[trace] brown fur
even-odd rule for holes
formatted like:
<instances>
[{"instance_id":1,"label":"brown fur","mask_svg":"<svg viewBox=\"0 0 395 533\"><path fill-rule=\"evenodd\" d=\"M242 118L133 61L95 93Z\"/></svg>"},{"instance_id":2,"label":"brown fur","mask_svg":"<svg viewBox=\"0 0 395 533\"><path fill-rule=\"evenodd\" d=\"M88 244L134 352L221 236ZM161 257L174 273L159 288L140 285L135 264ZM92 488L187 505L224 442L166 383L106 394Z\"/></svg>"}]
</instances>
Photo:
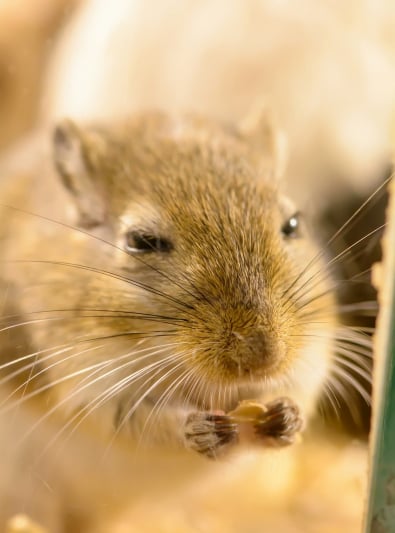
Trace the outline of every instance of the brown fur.
<instances>
[{"instance_id":1,"label":"brown fur","mask_svg":"<svg viewBox=\"0 0 395 533\"><path fill-rule=\"evenodd\" d=\"M79 479L80 504L89 517L90 501L110 502L114 486L123 487L119 506L130 504L136 491L144 493L143 484L126 489L116 466L99 478L102 490L83 488L82 477L97 474L86 450L98 458L114 434L113 423L118 424L118 446L131 448L159 444L155 458L143 459L144 455L125 454L132 463L143 461L146 476L160 486L166 479L166 454L177 462L174 450L185 448L185 425L189 413L227 411L244 398L268 399L285 394L294 400L307 419L312 414L330 372L336 309L323 258L304 226L294 238L285 238L281 228L297 209L282 195L280 184L275 181L276 169L267 164L274 156L262 143L262 156L258 161L256 147L264 129L260 122L248 131L196 117L171 117L150 113L107 127L77 127L70 123L61 125L54 137L56 173L48 157L35 146L36 166L28 159L23 170L23 152L17 154L18 175L8 162L8 178L2 184L1 200L23 211L2 207L0 213L3 230L2 245L5 318L15 308L18 314L4 321L27 324L3 331L3 360L16 357L9 346L19 346L19 356L41 350L32 369L27 367L28 388L22 391L36 399L35 390L43 388L38 409L45 417L46 433L62 436L82 418L83 423L77 434L70 482L67 469L55 476L56 484L74 486ZM170 240L172 251L146 254L124 253L125 231L136 230ZM83 370L101 362L108 377L86 386L87 374ZM153 369L118 392L116 383L148 363ZM202 460L184 451L187 471L200 468ZM122 463L120 448L117 456L110 455L110 463ZM94 447L80 445L84 438L93 439ZM86 438L83 429L92 418L93 424ZM105 399L96 411L94 400L100 396ZM41 442L35 432L28 438ZM61 501L62 490L54 489ZM139 349L146 358L138 360ZM117 392L107 399L106 392Z\"/></svg>"}]
</instances>

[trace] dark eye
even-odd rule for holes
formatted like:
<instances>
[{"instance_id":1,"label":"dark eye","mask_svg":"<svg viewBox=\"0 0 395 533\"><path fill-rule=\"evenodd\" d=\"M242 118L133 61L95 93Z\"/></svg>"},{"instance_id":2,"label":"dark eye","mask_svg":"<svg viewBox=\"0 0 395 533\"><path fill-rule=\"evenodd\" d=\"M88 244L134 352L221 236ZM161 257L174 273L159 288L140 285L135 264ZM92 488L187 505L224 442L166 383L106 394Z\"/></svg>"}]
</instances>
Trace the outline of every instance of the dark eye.
<instances>
[{"instance_id":1,"label":"dark eye","mask_svg":"<svg viewBox=\"0 0 395 533\"><path fill-rule=\"evenodd\" d=\"M129 231L125 236L125 250L129 253L138 253L161 252L169 252L173 247L171 242L167 239L154 235L146 233L135 231Z\"/></svg>"},{"instance_id":2,"label":"dark eye","mask_svg":"<svg viewBox=\"0 0 395 533\"><path fill-rule=\"evenodd\" d=\"M300 213L296 213L290 217L284 224L281 229L281 231L285 237L290 238L296 238L300 237L300 217L301 217Z\"/></svg>"}]
</instances>

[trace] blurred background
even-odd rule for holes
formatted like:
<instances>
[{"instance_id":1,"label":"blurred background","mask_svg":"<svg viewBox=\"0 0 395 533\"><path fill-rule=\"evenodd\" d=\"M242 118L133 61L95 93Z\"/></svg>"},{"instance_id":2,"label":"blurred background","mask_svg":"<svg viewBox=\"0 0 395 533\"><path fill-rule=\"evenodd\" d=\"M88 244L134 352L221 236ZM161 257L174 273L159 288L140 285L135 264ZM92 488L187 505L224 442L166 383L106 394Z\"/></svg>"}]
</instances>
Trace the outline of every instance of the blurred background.
<instances>
[{"instance_id":1,"label":"blurred background","mask_svg":"<svg viewBox=\"0 0 395 533\"><path fill-rule=\"evenodd\" d=\"M240 122L263 106L269 108L287 138L288 162L283 186L299 206L316 216L321 240L326 241L391 172L391 133L393 129L395 100L395 3L391 0L231 0L39 0L0 0L0 151L4 151L26 135L65 116L80 120L113 119L144 108L159 108L172 111L195 111L209 114L224 120ZM380 257L378 233L346 256L339 268L338 277L353 282L340 284L339 301L355 310L360 302L373 300L374 292L369 282L371 263ZM311 501L315 504L317 491L333 484L331 465L343 461L338 469L354 468L346 495L355 500L340 502L336 489L330 492L330 508L343 507L345 518L350 511L352 524L360 519L360 489L355 490L354 478L361 475L360 463L353 463L354 449L350 456L329 455L322 446L320 464L329 466L327 476L317 489L315 482L317 461L312 461ZM328 255L334 255L382 223L384 219L385 195L379 195L349 232L332 242ZM370 316L346 313L343 321L367 327L374 325L374 309ZM311 508L309 497L297 492L303 506ZM369 412L361 415L364 432L369 424ZM141 521L145 521L151 511L143 508ZM256 476L251 467L245 486ZM312 517L320 516L312 505Z\"/></svg>"},{"instance_id":2,"label":"blurred background","mask_svg":"<svg viewBox=\"0 0 395 533\"><path fill-rule=\"evenodd\" d=\"M22 134L32 127L37 119L40 98L43 88L44 73L60 29L70 16L77 4L75 0L0 0L0 149L8 146Z\"/></svg>"}]
</instances>

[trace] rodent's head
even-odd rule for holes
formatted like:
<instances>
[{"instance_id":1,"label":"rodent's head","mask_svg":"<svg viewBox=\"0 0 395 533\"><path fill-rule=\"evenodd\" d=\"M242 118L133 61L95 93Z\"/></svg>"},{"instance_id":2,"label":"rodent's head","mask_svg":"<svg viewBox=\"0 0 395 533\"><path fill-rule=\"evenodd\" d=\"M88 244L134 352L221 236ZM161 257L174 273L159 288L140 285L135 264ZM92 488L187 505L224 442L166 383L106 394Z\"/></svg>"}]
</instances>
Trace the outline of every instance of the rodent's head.
<instances>
[{"instance_id":1,"label":"rodent's head","mask_svg":"<svg viewBox=\"0 0 395 533\"><path fill-rule=\"evenodd\" d=\"M103 270L115 273L115 277L102 276L91 273L93 281L79 290L79 301L86 308L115 309L119 315L104 326L119 335L123 351L140 343L158 351L157 359L166 359L170 382L178 379L182 397L201 402L205 393L221 395L221 391L253 386L303 391L309 396L315 396L327 372L334 312L333 297L319 250L313 243L297 210L281 193L277 177L279 161L275 136L264 117L253 127L235 128L194 117L170 118L161 114L146 114L113 127L78 127L67 121L57 128L54 139L56 166L72 196L82 231L101 233L116 246L104 246L100 253L98 241L83 235L73 243L74 251L70 254L91 265L93 259ZM118 339L114 338L105 353L119 353L114 348ZM92 241L98 251L95 258L92 254ZM132 330L141 334L136 337L127 334Z\"/></svg>"}]
</instances>

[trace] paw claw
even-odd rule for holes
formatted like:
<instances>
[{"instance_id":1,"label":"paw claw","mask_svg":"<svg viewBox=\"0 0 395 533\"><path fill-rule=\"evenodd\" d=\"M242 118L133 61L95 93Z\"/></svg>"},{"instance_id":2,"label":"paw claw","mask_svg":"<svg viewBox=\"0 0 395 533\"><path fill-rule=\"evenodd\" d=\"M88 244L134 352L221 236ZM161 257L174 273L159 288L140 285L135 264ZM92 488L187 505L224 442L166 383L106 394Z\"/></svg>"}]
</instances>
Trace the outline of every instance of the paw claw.
<instances>
[{"instance_id":1,"label":"paw claw","mask_svg":"<svg viewBox=\"0 0 395 533\"><path fill-rule=\"evenodd\" d=\"M214 457L220 450L224 446L236 440L238 432L238 425L232 422L229 416L213 414L205 412L197 412L189 415L186 423L185 432L186 443L187 447L209 457Z\"/></svg>"},{"instance_id":2,"label":"paw claw","mask_svg":"<svg viewBox=\"0 0 395 533\"><path fill-rule=\"evenodd\" d=\"M296 434L300 432L303 428L304 423L299 408L293 401L288 398L280 398L266 405L267 410L254 425L255 435L260 439L275 446L284 446L292 444L294 442Z\"/></svg>"}]
</instances>

